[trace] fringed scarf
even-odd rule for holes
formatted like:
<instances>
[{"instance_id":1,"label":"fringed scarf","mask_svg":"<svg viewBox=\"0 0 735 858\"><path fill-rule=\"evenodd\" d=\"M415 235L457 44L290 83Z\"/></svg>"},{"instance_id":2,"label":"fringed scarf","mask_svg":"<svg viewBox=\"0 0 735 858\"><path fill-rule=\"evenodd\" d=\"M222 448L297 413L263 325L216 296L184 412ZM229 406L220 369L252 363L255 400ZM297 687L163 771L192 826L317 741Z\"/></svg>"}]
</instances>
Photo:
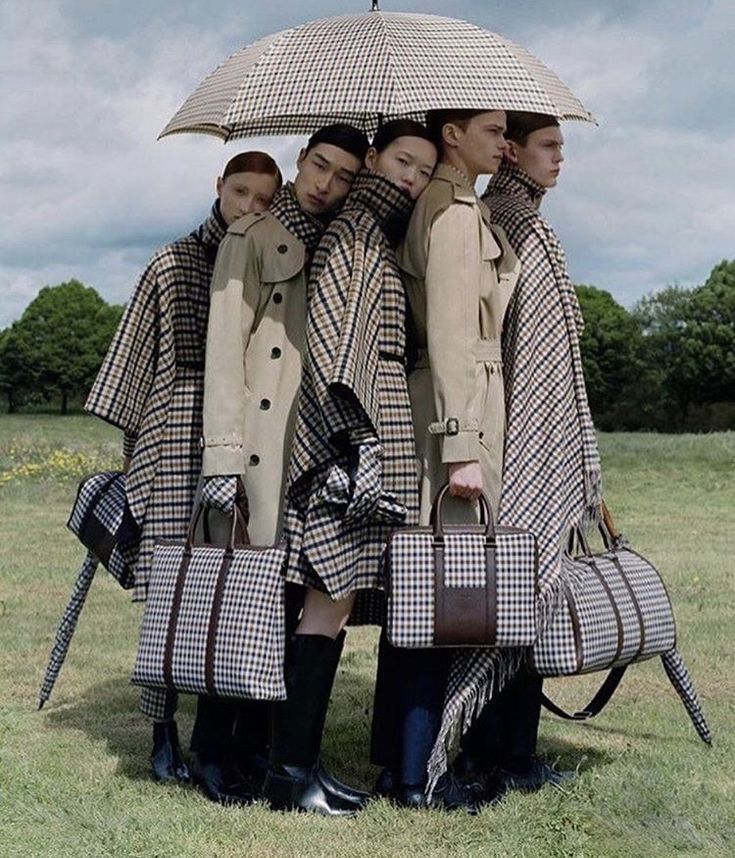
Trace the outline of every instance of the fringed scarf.
<instances>
[{"instance_id":1,"label":"fringed scarf","mask_svg":"<svg viewBox=\"0 0 735 858\"><path fill-rule=\"evenodd\" d=\"M527 528L535 534L539 549L539 629L544 629L566 587L572 587L571 569L564 561L569 535L576 529L586 530L597 518L601 494L600 460L585 387L579 343L583 325L579 304L567 271L564 252L554 232L536 210L545 190L519 169L505 163L490 182L483 198L490 210L493 223L503 228L522 265L521 274L504 319L503 348L507 424L499 524ZM447 768L447 750L459 731L465 732L485 705L521 667L527 655L526 650L474 650L463 650L455 656L450 673L441 727L428 767L430 788Z\"/></svg>"}]
</instances>

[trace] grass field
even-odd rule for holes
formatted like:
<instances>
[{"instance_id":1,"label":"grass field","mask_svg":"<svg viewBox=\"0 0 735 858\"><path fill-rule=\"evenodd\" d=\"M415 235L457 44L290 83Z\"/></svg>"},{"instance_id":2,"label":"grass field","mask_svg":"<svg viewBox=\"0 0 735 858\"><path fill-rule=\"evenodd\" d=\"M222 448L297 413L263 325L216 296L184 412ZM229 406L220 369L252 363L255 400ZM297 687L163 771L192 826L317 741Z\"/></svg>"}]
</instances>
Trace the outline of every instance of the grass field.
<instances>
[{"instance_id":1,"label":"grass field","mask_svg":"<svg viewBox=\"0 0 735 858\"><path fill-rule=\"evenodd\" d=\"M669 586L677 615L680 647L693 674L715 738L709 750L697 739L657 660L631 668L613 702L598 719L581 726L543 717L540 749L563 766L579 768L580 779L563 793L548 789L531 796L515 794L474 818L455 814L401 811L382 801L373 802L357 819L343 821L269 812L262 806L227 809L212 805L191 788L157 786L148 779L149 727L136 711L137 691L128 682L141 612L104 572L96 581L54 695L41 713L36 711L36 697L57 622L83 552L64 526L78 475L118 462L119 434L90 417L0 416L0 858L136 856L144 858L261 856L265 858L491 856L732 856L735 852L735 680L733 557L735 553L735 433L701 436L602 435L606 497L633 544L660 567ZM357 784L370 785L376 773L366 761L376 637L370 629L350 633L328 719L324 756L337 775ZM570 706L585 703L599 676L549 683L554 695ZM188 737L192 716L191 700L184 701L179 719L182 736Z\"/></svg>"}]
</instances>

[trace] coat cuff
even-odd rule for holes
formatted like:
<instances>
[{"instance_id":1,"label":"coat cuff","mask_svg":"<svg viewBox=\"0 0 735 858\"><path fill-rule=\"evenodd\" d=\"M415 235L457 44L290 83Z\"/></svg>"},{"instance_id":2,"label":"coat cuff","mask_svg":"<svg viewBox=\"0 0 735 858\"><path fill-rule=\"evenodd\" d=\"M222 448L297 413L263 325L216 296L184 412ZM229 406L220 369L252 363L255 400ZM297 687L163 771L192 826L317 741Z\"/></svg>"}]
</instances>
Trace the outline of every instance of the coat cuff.
<instances>
[{"instance_id":1,"label":"coat cuff","mask_svg":"<svg viewBox=\"0 0 735 858\"><path fill-rule=\"evenodd\" d=\"M479 434L478 429L472 430L461 430L456 434L449 435L445 434L440 438L441 455L443 463L479 461Z\"/></svg>"},{"instance_id":2,"label":"coat cuff","mask_svg":"<svg viewBox=\"0 0 735 858\"><path fill-rule=\"evenodd\" d=\"M245 454L242 446L228 444L210 446L204 445L202 463L202 476L233 475L245 473Z\"/></svg>"}]
</instances>

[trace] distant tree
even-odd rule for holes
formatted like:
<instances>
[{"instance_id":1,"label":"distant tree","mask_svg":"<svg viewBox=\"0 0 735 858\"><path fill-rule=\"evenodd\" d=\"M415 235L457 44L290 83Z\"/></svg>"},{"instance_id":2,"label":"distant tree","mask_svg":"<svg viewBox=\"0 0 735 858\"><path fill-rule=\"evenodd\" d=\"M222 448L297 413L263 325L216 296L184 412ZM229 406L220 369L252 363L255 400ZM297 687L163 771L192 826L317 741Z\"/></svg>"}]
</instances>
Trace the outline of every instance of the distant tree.
<instances>
[{"instance_id":1,"label":"distant tree","mask_svg":"<svg viewBox=\"0 0 735 858\"><path fill-rule=\"evenodd\" d=\"M47 399L55 394L60 397L62 413L67 413L69 397L85 395L94 379L122 313L122 307L108 305L93 288L85 286L76 279L55 286L43 288L27 308L19 321L12 326L8 337L2 342L11 372L2 378L10 408L14 391L24 386Z\"/></svg>"},{"instance_id":2,"label":"distant tree","mask_svg":"<svg viewBox=\"0 0 735 858\"><path fill-rule=\"evenodd\" d=\"M693 403L735 402L735 261L723 261L714 267L705 283L692 291L686 314L686 324L683 332L682 345L683 358L682 369Z\"/></svg>"},{"instance_id":3,"label":"distant tree","mask_svg":"<svg viewBox=\"0 0 735 858\"><path fill-rule=\"evenodd\" d=\"M603 429L618 429L620 408L640 374L639 358L641 343L640 329L636 321L625 308L618 304L609 292L589 285L579 285L575 287L584 318L585 326L580 345L589 402L596 425Z\"/></svg>"},{"instance_id":4,"label":"distant tree","mask_svg":"<svg viewBox=\"0 0 735 858\"><path fill-rule=\"evenodd\" d=\"M34 386L30 370L22 358L22 351L19 347L18 321L0 333L0 390L7 400L7 413L16 412Z\"/></svg>"}]
</instances>

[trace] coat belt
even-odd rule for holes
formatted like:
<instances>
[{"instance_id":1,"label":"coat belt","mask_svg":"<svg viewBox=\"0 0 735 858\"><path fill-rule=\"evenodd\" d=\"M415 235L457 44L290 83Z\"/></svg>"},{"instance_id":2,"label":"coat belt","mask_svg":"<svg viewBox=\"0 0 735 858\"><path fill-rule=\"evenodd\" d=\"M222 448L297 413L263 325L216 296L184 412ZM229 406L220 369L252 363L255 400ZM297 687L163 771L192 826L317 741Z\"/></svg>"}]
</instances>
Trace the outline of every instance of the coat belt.
<instances>
[{"instance_id":1,"label":"coat belt","mask_svg":"<svg viewBox=\"0 0 735 858\"><path fill-rule=\"evenodd\" d=\"M502 352L500 340L481 339L476 341L472 349L475 359L477 363L489 362L502 363ZM416 362L414 366L415 369L426 369L430 367L427 349L418 349Z\"/></svg>"}]
</instances>

